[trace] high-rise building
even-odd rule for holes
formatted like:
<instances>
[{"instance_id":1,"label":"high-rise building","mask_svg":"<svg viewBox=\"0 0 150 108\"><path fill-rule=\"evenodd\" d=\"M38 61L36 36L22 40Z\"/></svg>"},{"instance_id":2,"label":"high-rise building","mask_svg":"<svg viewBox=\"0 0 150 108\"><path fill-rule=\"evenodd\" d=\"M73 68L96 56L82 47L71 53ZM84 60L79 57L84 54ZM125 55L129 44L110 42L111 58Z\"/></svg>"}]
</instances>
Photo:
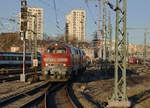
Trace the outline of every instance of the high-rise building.
<instances>
[{"instance_id":1,"label":"high-rise building","mask_svg":"<svg viewBox=\"0 0 150 108\"><path fill-rule=\"evenodd\" d=\"M70 14L66 15L66 21L67 27L68 31L67 29L68 35L68 40L72 40L77 39L79 41L84 41L85 39L85 26L86 18L86 14L85 10L72 10Z\"/></svg>"},{"instance_id":2,"label":"high-rise building","mask_svg":"<svg viewBox=\"0 0 150 108\"><path fill-rule=\"evenodd\" d=\"M43 8L29 7L27 8L28 14L28 19L27 26L26 39L30 39L30 37L33 41L34 37L34 32L35 32L36 34L37 32L37 39L39 40L43 40ZM34 23L35 19L35 15L37 17L36 24L36 29L37 31L36 32L34 31L34 26L35 24ZM19 17L19 22L21 22L21 17ZM19 30L20 32L20 28L19 26Z\"/></svg>"}]
</instances>

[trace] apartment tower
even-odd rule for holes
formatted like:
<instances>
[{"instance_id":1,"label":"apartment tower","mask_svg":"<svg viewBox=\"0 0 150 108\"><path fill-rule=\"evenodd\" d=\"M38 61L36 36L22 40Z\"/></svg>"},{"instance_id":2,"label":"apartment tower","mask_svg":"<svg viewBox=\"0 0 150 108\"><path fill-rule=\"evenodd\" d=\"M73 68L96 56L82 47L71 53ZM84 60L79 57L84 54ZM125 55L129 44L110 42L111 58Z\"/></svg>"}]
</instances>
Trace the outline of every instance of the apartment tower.
<instances>
[{"instance_id":1,"label":"apartment tower","mask_svg":"<svg viewBox=\"0 0 150 108\"><path fill-rule=\"evenodd\" d=\"M85 24L86 14L85 10L72 10L70 14L66 15L66 21L67 27L68 31L67 29L68 33L68 39L69 41L73 40L77 39L76 40L80 41L84 41L85 39Z\"/></svg>"}]
</instances>

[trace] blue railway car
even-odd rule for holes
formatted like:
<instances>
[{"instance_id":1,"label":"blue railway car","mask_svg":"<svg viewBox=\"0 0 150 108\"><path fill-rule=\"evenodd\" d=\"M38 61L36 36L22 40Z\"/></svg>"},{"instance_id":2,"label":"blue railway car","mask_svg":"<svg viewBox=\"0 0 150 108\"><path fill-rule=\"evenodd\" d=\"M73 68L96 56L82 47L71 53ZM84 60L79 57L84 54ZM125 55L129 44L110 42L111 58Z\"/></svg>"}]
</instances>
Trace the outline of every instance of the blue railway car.
<instances>
[{"instance_id":1,"label":"blue railway car","mask_svg":"<svg viewBox=\"0 0 150 108\"><path fill-rule=\"evenodd\" d=\"M19 53L9 52L0 52L0 68L18 68L23 66L23 53ZM31 62L32 64L31 59L31 54L30 53L26 53L26 67L31 67ZM38 53L38 66L41 66L41 55L42 54Z\"/></svg>"}]
</instances>

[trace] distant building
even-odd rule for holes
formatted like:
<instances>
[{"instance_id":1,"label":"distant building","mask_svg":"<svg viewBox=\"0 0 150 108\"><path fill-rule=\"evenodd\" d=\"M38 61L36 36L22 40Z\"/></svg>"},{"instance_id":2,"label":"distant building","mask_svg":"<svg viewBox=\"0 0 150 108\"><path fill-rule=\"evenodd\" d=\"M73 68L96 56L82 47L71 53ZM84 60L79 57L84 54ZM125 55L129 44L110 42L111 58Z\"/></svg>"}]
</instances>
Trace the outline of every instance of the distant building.
<instances>
[{"instance_id":1,"label":"distant building","mask_svg":"<svg viewBox=\"0 0 150 108\"><path fill-rule=\"evenodd\" d=\"M144 54L144 45L137 45L137 55L139 56L143 56ZM149 54L149 50L150 50L148 47L148 45L146 49L147 49L147 54Z\"/></svg>"},{"instance_id":2,"label":"distant building","mask_svg":"<svg viewBox=\"0 0 150 108\"><path fill-rule=\"evenodd\" d=\"M79 41L84 41L85 39L85 26L86 18L86 14L85 10L72 10L70 14L66 15L66 23L68 27L67 26L68 30L68 40L72 40L77 39Z\"/></svg>"},{"instance_id":3,"label":"distant building","mask_svg":"<svg viewBox=\"0 0 150 108\"><path fill-rule=\"evenodd\" d=\"M36 21L37 27L37 32L36 30L37 35L37 39L39 40L43 40L43 8L30 7L29 6L27 10L29 14L27 15L29 15L28 18L27 30L28 30L26 33L26 39L30 39L30 37L33 41L34 37L34 32L33 34L34 28L34 21L35 17L32 16L35 15L37 16L37 23ZM21 19L20 15L19 14L19 21L21 25ZM22 26L20 25L19 30L20 32L20 27Z\"/></svg>"},{"instance_id":4,"label":"distant building","mask_svg":"<svg viewBox=\"0 0 150 108\"><path fill-rule=\"evenodd\" d=\"M128 44L128 53L131 54L136 54L137 52L137 45L133 44Z\"/></svg>"}]
</instances>

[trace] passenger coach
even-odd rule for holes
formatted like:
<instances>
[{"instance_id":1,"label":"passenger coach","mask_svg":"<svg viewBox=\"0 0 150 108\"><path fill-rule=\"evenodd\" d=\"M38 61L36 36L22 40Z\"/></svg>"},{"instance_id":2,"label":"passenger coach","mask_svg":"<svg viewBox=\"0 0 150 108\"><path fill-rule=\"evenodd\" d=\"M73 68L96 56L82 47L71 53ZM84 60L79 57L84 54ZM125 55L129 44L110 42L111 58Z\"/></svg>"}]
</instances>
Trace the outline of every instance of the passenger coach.
<instances>
[{"instance_id":1,"label":"passenger coach","mask_svg":"<svg viewBox=\"0 0 150 108\"><path fill-rule=\"evenodd\" d=\"M23 64L23 53L19 53L9 52L0 52L0 69L3 68L22 68ZM26 67L31 67L32 65L31 58L31 54L30 53L26 53ZM41 66L41 55L42 54L38 53L38 63L39 69Z\"/></svg>"}]
</instances>

